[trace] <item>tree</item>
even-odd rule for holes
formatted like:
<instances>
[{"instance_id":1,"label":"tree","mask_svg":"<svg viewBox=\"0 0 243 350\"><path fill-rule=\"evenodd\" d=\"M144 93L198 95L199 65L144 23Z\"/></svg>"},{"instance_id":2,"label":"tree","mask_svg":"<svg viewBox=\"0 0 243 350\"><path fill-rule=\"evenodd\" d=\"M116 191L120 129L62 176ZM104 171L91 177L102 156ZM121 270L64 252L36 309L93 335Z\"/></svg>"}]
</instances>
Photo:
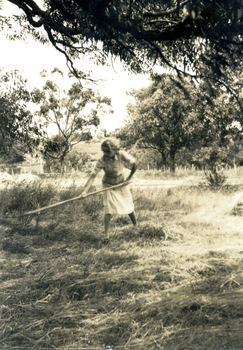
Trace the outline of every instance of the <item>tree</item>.
<instances>
[{"instance_id":1,"label":"tree","mask_svg":"<svg viewBox=\"0 0 243 350\"><path fill-rule=\"evenodd\" d=\"M91 159L90 155L86 152L79 151L75 149L72 149L65 157L62 164L61 164L59 160L49 156L46 153L45 159L45 163L44 168L45 172L55 172L60 173L64 170L61 168L65 167L66 171L70 172L71 171L76 170L81 171L87 168L87 164L90 164L91 160Z\"/></svg>"},{"instance_id":2,"label":"tree","mask_svg":"<svg viewBox=\"0 0 243 350\"><path fill-rule=\"evenodd\" d=\"M163 74L153 76L150 86L142 89L132 91L131 94L133 101L127 106L128 118L126 125L115 133L129 148L135 144L140 148L151 149L157 150L161 157L161 165L166 165L170 159L170 164L173 172L175 169L176 155L179 154L187 153L187 159L183 162L200 163L202 167L206 163L212 167L221 159L227 160L227 146L231 137L236 131L235 123L240 119L240 113L239 106L226 89L213 87L212 84L202 81L198 84L193 86L186 79L182 80L175 77ZM181 165L183 160L179 160Z\"/></svg>"},{"instance_id":3,"label":"tree","mask_svg":"<svg viewBox=\"0 0 243 350\"><path fill-rule=\"evenodd\" d=\"M242 113L240 105L228 90L224 87L220 87L209 82L201 81L199 85L196 93L193 98L195 114L197 115L198 129L196 137L197 144L193 153L192 154L192 162L198 164L202 167L206 166L213 170L217 164L225 163L232 164L229 158L229 144L234 144L237 142L238 134L241 133ZM240 93L238 94L239 102L241 99Z\"/></svg>"},{"instance_id":4,"label":"tree","mask_svg":"<svg viewBox=\"0 0 243 350\"><path fill-rule=\"evenodd\" d=\"M77 82L73 83L68 91L62 91L58 83L48 79L42 89L43 90L35 89L32 94L32 100L41 106L37 114L45 120L45 126L48 128L54 124L59 132L53 137L47 137L44 146L44 156L53 158L60 162L62 171L63 171L64 160L66 156L71 150L74 145L81 142L92 138L91 131L99 125L100 121L100 115L105 112L111 113L111 100L106 97L101 97L99 93L96 93L92 90L83 89L83 87ZM57 69L53 69L53 73L57 72Z\"/></svg>"},{"instance_id":5,"label":"tree","mask_svg":"<svg viewBox=\"0 0 243 350\"><path fill-rule=\"evenodd\" d=\"M20 162L24 160L24 154L27 152L32 152L39 143L41 134L42 134L40 129L36 122L33 120L33 116L27 108L27 104L31 98L30 94L26 88L26 80L20 75L18 71L5 72L0 69L0 157L2 162L11 163Z\"/></svg>"},{"instance_id":6,"label":"tree","mask_svg":"<svg viewBox=\"0 0 243 350\"><path fill-rule=\"evenodd\" d=\"M14 23L18 22L22 29L21 35L31 33L38 40L44 43L51 42L55 48L64 54L71 66L73 59L82 54L91 56L103 64L109 54L120 57L133 71L139 72L146 68L150 68L155 64L188 72L192 70L195 76L214 76L227 78L226 68L240 66L243 46L243 0L237 0L140 0L46 0L7 0L21 9L21 14L13 16ZM11 28L11 20L1 15L0 20L1 24ZM14 33L11 38L21 36Z\"/></svg>"},{"instance_id":7,"label":"tree","mask_svg":"<svg viewBox=\"0 0 243 350\"><path fill-rule=\"evenodd\" d=\"M172 171L175 171L175 158L177 151L186 146L190 147L194 140L194 132L196 121L193 114L191 118L187 116L193 111L193 107L191 103L190 96L185 88L186 82L182 85L177 81L166 75L157 75L152 78L151 86L138 90L133 90L131 94L135 102L128 104L127 108L129 121L125 128L123 134L127 140L128 144L136 142L140 148L152 149L157 150L161 157L161 165L166 165L170 159ZM191 87L187 82L187 87L191 89Z\"/></svg>"}]
</instances>

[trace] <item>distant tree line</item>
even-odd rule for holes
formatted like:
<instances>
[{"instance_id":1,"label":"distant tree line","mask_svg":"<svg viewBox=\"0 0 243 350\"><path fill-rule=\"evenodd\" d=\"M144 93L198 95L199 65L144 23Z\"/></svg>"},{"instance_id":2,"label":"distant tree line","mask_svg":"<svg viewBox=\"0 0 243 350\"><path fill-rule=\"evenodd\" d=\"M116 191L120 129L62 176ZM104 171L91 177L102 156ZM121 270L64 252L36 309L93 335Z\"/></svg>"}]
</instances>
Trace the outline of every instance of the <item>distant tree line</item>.
<instances>
[{"instance_id":1,"label":"distant tree line","mask_svg":"<svg viewBox=\"0 0 243 350\"><path fill-rule=\"evenodd\" d=\"M139 154L140 166L144 168L148 166L159 168L169 167L173 172L177 166L194 165L201 169L207 167L212 169L218 164L226 164L231 165L243 163L242 122L242 110L241 105L243 96L241 82L242 75L239 71L239 78L235 81L234 94L223 85L203 80L195 81L169 74L153 75L149 86L144 88L130 91L131 102L127 106L127 118L124 126L112 133L122 141L124 147L128 148L133 152Z\"/></svg>"},{"instance_id":2,"label":"distant tree line","mask_svg":"<svg viewBox=\"0 0 243 350\"><path fill-rule=\"evenodd\" d=\"M140 168L147 169L148 167L162 169L169 168L173 171L179 166L189 166L193 165L200 169L207 168L212 169L217 165L239 165L243 164L242 100L243 96L242 85L242 72L238 70L232 89L217 81L213 82L203 79L193 80L187 77L178 76L173 74L155 74L151 76L150 86L128 92L130 100L127 106L127 118L124 126L112 133L121 140L122 146L128 149L139 159ZM62 79L62 73L56 67L52 72L52 79L46 79L42 89L35 88L31 93L26 90L26 82L17 71L13 72L0 71L0 127L0 163L13 164L23 161L27 152L36 154L40 153L45 161L44 169L48 172L59 172L75 170L85 170L90 162L90 155L85 152L75 150L75 144L91 139L91 132L97 128L102 114L112 112L111 100L96 93L91 90L84 90L78 82L73 83L67 91L61 89L60 84L53 79L57 73ZM56 133L50 137L47 131L51 125L56 127ZM38 109L32 113L27 109L30 102ZM47 72L42 72L42 76L46 78Z\"/></svg>"}]
</instances>

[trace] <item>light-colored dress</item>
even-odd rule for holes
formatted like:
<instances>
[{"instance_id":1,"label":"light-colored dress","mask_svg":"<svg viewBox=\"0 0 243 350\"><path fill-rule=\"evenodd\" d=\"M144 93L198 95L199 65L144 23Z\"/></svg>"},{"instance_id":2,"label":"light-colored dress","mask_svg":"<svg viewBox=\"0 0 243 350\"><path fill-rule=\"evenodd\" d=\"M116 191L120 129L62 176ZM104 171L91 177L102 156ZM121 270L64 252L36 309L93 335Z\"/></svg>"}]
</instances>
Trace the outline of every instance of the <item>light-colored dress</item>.
<instances>
[{"instance_id":1,"label":"light-colored dress","mask_svg":"<svg viewBox=\"0 0 243 350\"><path fill-rule=\"evenodd\" d=\"M102 180L103 188L104 188L122 183L124 180L124 168L131 169L132 165L135 163L135 159L125 151L118 151L113 159L105 156L104 156L98 160L92 173L96 176L100 170L103 170L105 174ZM131 214L134 210L134 206L132 197L128 186L121 187L103 192L103 198L104 210L106 214Z\"/></svg>"}]
</instances>

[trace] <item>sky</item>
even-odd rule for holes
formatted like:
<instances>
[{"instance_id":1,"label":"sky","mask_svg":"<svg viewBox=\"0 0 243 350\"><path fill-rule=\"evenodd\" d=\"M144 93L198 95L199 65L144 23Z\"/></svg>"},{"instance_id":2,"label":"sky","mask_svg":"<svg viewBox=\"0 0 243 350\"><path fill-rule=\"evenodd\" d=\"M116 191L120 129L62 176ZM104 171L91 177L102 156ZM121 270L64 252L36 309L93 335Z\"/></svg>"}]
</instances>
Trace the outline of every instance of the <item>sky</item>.
<instances>
[{"instance_id":1,"label":"sky","mask_svg":"<svg viewBox=\"0 0 243 350\"><path fill-rule=\"evenodd\" d=\"M21 72L23 77L28 79L28 87L31 89L35 87L40 88L44 85L45 80L40 77L40 72L45 69L50 72L55 66L67 74L68 70L65 57L50 45L43 45L35 41L30 37L27 42L17 41L12 41L5 39L4 35L1 31L0 36L0 45L1 49L0 62L0 67L7 71L17 69ZM130 74L123 69L122 64L117 58L110 67L97 66L91 63L88 58L76 61L75 65L78 69L91 70L94 79L100 79L98 85L93 85L92 88L97 89L103 94L112 99L114 114L109 115L102 117L100 128L105 128L108 132L120 127L126 116L126 105L128 101L125 93L132 88L140 88L149 84L148 76ZM5 1L3 9L0 14L6 15L17 11L15 6Z\"/></svg>"}]
</instances>

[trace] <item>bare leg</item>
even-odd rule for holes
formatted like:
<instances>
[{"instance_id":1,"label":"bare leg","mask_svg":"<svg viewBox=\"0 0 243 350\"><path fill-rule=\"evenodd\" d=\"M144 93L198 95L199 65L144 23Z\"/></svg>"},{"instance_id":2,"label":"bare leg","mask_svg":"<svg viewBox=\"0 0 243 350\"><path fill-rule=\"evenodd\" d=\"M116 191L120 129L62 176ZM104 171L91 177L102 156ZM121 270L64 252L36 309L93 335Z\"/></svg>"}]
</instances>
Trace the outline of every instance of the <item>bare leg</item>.
<instances>
[{"instance_id":1,"label":"bare leg","mask_svg":"<svg viewBox=\"0 0 243 350\"><path fill-rule=\"evenodd\" d=\"M104 218L105 230L106 238L110 239L109 238L109 234L110 222L111 214L105 214Z\"/></svg>"},{"instance_id":2,"label":"bare leg","mask_svg":"<svg viewBox=\"0 0 243 350\"><path fill-rule=\"evenodd\" d=\"M137 228L137 220L134 212L133 211L130 215L129 213L129 216L135 228L136 226Z\"/></svg>"}]
</instances>

